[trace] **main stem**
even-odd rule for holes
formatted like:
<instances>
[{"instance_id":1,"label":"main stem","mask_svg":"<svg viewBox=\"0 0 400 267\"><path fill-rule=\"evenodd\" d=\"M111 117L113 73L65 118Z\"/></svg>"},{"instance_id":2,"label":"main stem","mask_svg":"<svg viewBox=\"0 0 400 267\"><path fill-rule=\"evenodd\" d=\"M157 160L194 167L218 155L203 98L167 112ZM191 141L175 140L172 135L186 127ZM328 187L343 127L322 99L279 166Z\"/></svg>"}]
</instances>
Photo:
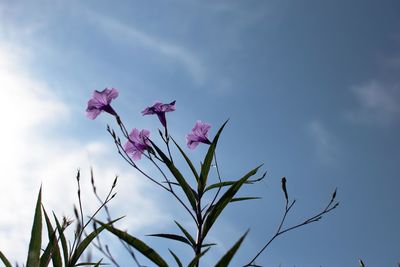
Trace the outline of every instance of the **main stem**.
<instances>
[{"instance_id":1,"label":"main stem","mask_svg":"<svg viewBox=\"0 0 400 267\"><path fill-rule=\"evenodd\" d=\"M199 198L196 207L197 227L198 228L196 240L195 255L196 257L200 255L203 241L203 236L202 238L203 232L203 218L201 206L201 197L202 197L199 193ZM199 258L196 264L196 267L199 267L200 263L200 258Z\"/></svg>"}]
</instances>

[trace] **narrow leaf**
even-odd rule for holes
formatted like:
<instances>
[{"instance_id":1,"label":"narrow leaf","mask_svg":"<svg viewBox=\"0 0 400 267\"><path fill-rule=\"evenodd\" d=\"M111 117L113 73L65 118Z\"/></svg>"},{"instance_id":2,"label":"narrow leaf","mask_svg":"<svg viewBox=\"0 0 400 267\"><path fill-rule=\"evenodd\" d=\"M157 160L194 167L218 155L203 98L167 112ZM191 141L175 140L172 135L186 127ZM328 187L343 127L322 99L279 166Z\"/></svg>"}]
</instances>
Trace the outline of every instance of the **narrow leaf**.
<instances>
[{"instance_id":1,"label":"narrow leaf","mask_svg":"<svg viewBox=\"0 0 400 267\"><path fill-rule=\"evenodd\" d=\"M229 186L235 183L237 181L225 181L223 182L219 182L211 185L205 188L204 192L206 192L210 190L219 188ZM246 181L245 184L253 184L257 182L262 180L263 178L264 177L256 179ZM265 174L264 175L265 177Z\"/></svg>"},{"instance_id":2,"label":"narrow leaf","mask_svg":"<svg viewBox=\"0 0 400 267\"><path fill-rule=\"evenodd\" d=\"M53 213L53 214L56 224L59 235L60 238L63 251L64 265L64 266L68 266L68 248L65 236L63 232L64 232L64 230L60 224L54 212Z\"/></svg>"},{"instance_id":3,"label":"narrow leaf","mask_svg":"<svg viewBox=\"0 0 400 267\"><path fill-rule=\"evenodd\" d=\"M232 198L230 202L237 202L241 201L252 200L261 199L261 197L241 197L237 198Z\"/></svg>"},{"instance_id":4,"label":"narrow leaf","mask_svg":"<svg viewBox=\"0 0 400 267\"><path fill-rule=\"evenodd\" d=\"M193 164L183 150L175 141L173 138L171 138L175 144L186 161L190 168L197 182L199 181L199 176Z\"/></svg>"},{"instance_id":5,"label":"narrow leaf","mask_svg":"<svg viewBox=\"0 0 400 267\"><path fill-rule=\"evenodd\" d=\"M185 243L189 245L191 245L191 243L184 237L179 235L171 234L151 234L147 236L151 236L159 237L163 238L170 239L178 241Z\"/></svg>"},{"instance_id":6,"label":"narrow leaf","mask_svg":"<svg viewBox=\"0 0 400 267\"><path fill-rule=\"evenodd\" d=\"M106 224L102 224L102 226L94 230L88 235L82 241L77 247L73 254L69 263L69 266L74 266L77 262L83 253L90 244L94 238L96 238L106 227L111 225L122 218L121 216L120 218L113 220Z\"/></svg>"},{"instance_id":7,"label":"narrow leaf","mask_svg":"<svg viewBox=\"0 0 400 267\"><path fill-rule=\"evenodd\" d=\"M132 236L125 232L111 226L98 221L96 221L100 224L104 226L108 231L112 233L125 242L137 250L141 253L158 266L164 267L168 266L166 262L162 259L160 255L142 241Z\"/></svg>"},{"instance_id":8,"label":"narrow leaf","mask_svg":"<svg viewBox=\"0 0 400 267\"><path fill-rule=\"evenodd\" d=\"M215 266L216 267L223 267L228 266L231 260L239 248L241 244L246 236L248 232L247 230L246 232L234 245L220 260Z\"/></svg>"},{"instance_id":9,"label":"narrow leaf","mask_svg":"<svg viewBox=\"0 0 400 267\"><path fill-rule=\"evenodd\" d=\"M183 176L175 166L169 159L161 150L161 149L156 146L151 140L149 140L166 165L174 176L184 192L188 199L191 205L194 210L196 209L196 198L194 192L193 194L194 190L188 184Z\"/></svg>"},{"instance_id":10,"label":"narrow leaf","mask_svg":"<svg viewBox=\"0 0 400 267\"><path fill-rule=\"evenodd\" d=\"M191 243L192 247L194 247L196 243L194 239L185 228L176 221L174 221L180 229L182 232L186 237L189 241Z\"/></svg>"},{"instance_id":11,"label":"narrow leaf","mask_svg":"<svg viewBox=\"0 0 400 267\"><path fill-rule=\"evenodd\" d=\"M249 178L255 174L261 166L261 165L256 168L252 170L231 186L218 201L211 210L206 219L204 225L202 238L204 238L223 210L229 203L241 187Z\"/></svg>"},{"instance_id":12,"label":"narrow leaf","mask_svg":"<svg viewBox=\"0 0 400 267\"><path fill-rule=\"evenodd\" d=\"M50 220L44 208L45 207L42 207L45 218L46 223L48 232L49 243L48 246L45 251L46 253L46 250L49 251L49 257L50 255L53 263L53 267L62 267L62 262L60 254L60 250L58 245L58 241L56 235L56 230L54 230ZM43 253L41 260L41 266L46 266L48 265L48 261L49 259L44 258L45 253ZM47 264L45 265L43 264L47 261Z\"/></svg>"},{"instance_id":13,"label":"narrow leaf","mask_svg":"<svg viewBox=\"0 0 400 267\"><path fill-rule=\"evenodd\" d=\"M169 249L169 251L174 258L178 266L179 267L183 267L183 266L180 260L174 252Z\"/></svg>"},{"instance_id":14,"label":"narrow leaf","mask_svg":"<svg viewBox=\"0 0 400 267\"><path fill-rule=\"evenodd\" d=\"M102 263L100 262L104 259L102 259L98 262L82 262L78 264L74 265L77 266L92 266L90 265L96 266L105 265L109 265L104 263Z\"/></svg>"},{"instance_id":15,"label":"narrow leaf","mask_svg":"<svg viewBox=\"0 0 400 267\"><path fill-rule=\"evenodd\" d=\"M201 257L209 251L210 247L209 247L198 255L197 254L189 264L188 267L195 267L196 265L199 261Z\"/></svg>"},{"instance_id":16,"label":"narrow leaf","mask_svg":"<svg viewBox=\"0 0 400 267\"><path fill-rule=\"evenodd\" d=\"M11 263L9 261L1 251L0 252L0 258L3 263L4 263L5 267L12 267Z\"/></svg>"},{"instance_id":17,"label":"narrow leaf","mask_svg":"<svg viewBox=\"0 0 400 267\"><path fill-rule=\"evenodd\" d=\"M31 233L31 237L29 247L27 260L26 267L35 267L39 266L40 260L41 243L42 227L41 201L41 191L42 189L40 188L37 201L36 206L33 224Z\"/></svg>"},{"instance_id":18,"label":"narrow leaf","mask_svg":"<svg viewBox=\"0 0 400 267\"><path fill-rule=\"evenodd\" d=\"M209 247L217 245L217 243L205 243L207 244L203 244L202 247Z\"/></svg>"},{"instance_id":19,"label":"narrow leaf","mask_svg":"<svg viewBox=\"0 0 400 267\"><path fill-rule=\"evenodd\" d=\"M226 124L227 124L228 120L220 127L220 128L217 133L212 142L204 159L201 169L200 177L198 185L198 191L200 195L204 192L204 189L207 183L207 180L211 165L214 155L218 140L221 133Z\"/></svg>"}]
</instances>

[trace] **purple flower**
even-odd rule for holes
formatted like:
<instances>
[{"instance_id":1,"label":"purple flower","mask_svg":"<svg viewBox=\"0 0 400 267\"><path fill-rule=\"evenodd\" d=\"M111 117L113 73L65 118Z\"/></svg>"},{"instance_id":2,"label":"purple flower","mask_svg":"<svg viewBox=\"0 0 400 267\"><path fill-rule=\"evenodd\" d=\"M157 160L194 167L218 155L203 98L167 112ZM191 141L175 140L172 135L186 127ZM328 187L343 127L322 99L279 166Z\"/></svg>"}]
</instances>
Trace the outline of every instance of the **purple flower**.
<instances>
[{"instance_id":1,"label":"purple flower","mask_svg":"<svg viewBox=\"0 0 400 267\"><path fill-rule=\"evenodd\" d=\"M147 108L141 112L143 116L144 115L149 115L156 114L158 117L163 126L166 127L167 124L165 114L167 112L175 111L175 102L177 101L174 101L168 104L164 104L160 102L156 102L153 106Z\"/></svg>"},{"instance_id":2,"label":"purple flower","mask_svg":"<svg viewBox=\"0 0 400 267\"><path fill-rule=\"evenodd\" d=\"M198 120L195 125L191 132L186 136L187 142L188 147L191 149L195 149L198 145L200 143L211 144L210 140L208 138L208 132L211 127L211 125L207 123L204 123L199 120Z\"/></svg>"},{"instance_id":3,"label":"purple flower","mask_svg":"<svg viewBox=\"0 0 400 267\"><path fill-rule=\"evenodd\" d=\"M149 149L151 144L149 140L148 140L150 133L151 132L145 129L144 129L139 132L139 130L135 128L134 128L129 135L129 139L126 143L124 147L124 149L133 160L139 160L141 159L141 155L143 154L145 150Z\"/></svg>"},{"instance_id":4,"label":"purple flower","mask_svg":"<svg viewBox=\"0 0 400 267\"><path fill-rule=\"evenodd\" d=\"M93 94L92 98L88 101L88 105L86 111L86 116L91 119L93 120L103 111L104 111L111 114L115 116L117 116L117 114L114 110L110 105L111 101L116 98L118 97L118 90L113 88L111 89L107 89L107 88L100 92L96 90L93 93Z\"/></svg>"}]
</instances>

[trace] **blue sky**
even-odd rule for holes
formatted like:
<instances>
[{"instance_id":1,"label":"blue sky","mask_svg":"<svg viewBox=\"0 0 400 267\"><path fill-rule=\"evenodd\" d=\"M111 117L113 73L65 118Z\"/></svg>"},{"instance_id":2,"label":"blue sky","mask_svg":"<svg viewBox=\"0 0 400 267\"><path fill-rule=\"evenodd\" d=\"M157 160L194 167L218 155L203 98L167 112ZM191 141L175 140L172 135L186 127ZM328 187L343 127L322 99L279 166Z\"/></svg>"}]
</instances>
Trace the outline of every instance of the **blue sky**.
<instances>
[{"instance_id":1,"label":"blue sky","mask_svg":"<svg viewBox=\"0 0 400 267\"><path fill-rule=\"evenodd\" d=\"M283 197L280 188L280 177L287 176L289 194L297 199L297 206L288 223L294 223L324 206L336 186L341 206L318 223L291 233L273 243L260 259L260 264L271 266L356 266L360 257L369 266L394 266L399 262L400 218L399 214L400 106L400 3L396 1L310 1L206 1L184 0L154 1L14 1L1 0L0 5L0 78L3 98L0 115L2 123L0 167L3 171L0 199L2 215L0 221L0 248L14 260L24 261L36 191L43 182L45 203L58 213L73 216L72 204L75 199L75 172L78 167L88 177L90 165L94 167L101 190L105 191L116 173L120 175L119 194L113 205L116 214L128 215L122 225L160 250L167 258L166 243L145 237L146 233L174 230L173 218L189 221L166 195L132 170L119 158L105 129L107 123L113 124L111 117L103 115L93 122L83 116L87 101L93 89L119 88L120 94L114 105L129 127L148 128L154 132L159 126L156 118L140 116L140 111L155 101L177 101L177 110L167 115L172 135L183 143L185 135L199 118L212 124L211 135L229 117L229 123L222 136L218 157L223 177L236 177L263 162L268 174L266 180L245 193L263 196L262 200L230 208L211 236L222 246L209 255L208 262L218 258L248 227L251 231L234 263L245 263L272 234L283 211ZM199 161L205 147L189 153ZM88 210L96 204L88 195ZM116 249L121 261L125 259L123 252ZM182 249L182 255L190 252Z\"/></svg>"}]
</instances>

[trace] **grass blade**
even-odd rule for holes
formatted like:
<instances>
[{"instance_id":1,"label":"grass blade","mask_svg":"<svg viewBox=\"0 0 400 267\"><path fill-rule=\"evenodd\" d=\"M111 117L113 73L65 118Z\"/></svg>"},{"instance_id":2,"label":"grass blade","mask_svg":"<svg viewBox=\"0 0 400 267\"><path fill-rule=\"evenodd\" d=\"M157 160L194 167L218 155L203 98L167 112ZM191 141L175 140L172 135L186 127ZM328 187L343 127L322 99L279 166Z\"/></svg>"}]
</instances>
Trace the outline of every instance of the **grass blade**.
<instances>
[{"instance_id":1,"label":"grass blade","mask_svg":"<svg viewBox=\"0 0 400 267\"><path fill-rule=\"evenodd\" d=\"M183 267L183 266L180 260L174 252L169 249L169 251L174 258L178 266L179 267Z\"/></svg>"},{"instance_id":2,"label":"grass blade","mask_svg":"<svg viewBox=\"0 0 400 267\"><path fill-rule=\"evenodd\" d=\"M11 263L9 261L1 251L0 252L0 258L3 263L4 263L5 267L12 267Z\"/></svg>"},{"instance_id":3,"label":"grass blade","mask_svg":"<svg viewBox=\"0 0 400 267\"><path fill-rule=\"evenodd\" d=\"M64 266L68 266L68 261L69 263L68 256L68 248L66 240L64 233L64 230L60 224L56 216L53 211L53 214L56 224L59 235L60 238L63 251L64 265Z\"/></svg>"},{"instance_id":4,"label":"grass blade","mask_svg":"<svg viewBox=\"0 0 400 267\"><path fill-rule=\"evenodd\" d=\"M178 241L185 243L191 246L191 243L184 237L179 235L171 234L151 234L147 236L152 236L164 238Z\"/></svg>"},{"instance_id":5,"label":"grass blade","mask_svg":"<svg viewBox=\"0 0 400 267\"><path fill-rule=\"evenodd\" d=\"M106 227L111 225L122 218L123 217L116 219L106 224L102 224L102 226L94 230L88 235L82 241L77 247L75 251L74 251L70 261L68 265L71 267L75 265L83 253L90 244L94 238L96 238Z\"/></svg>"},{"instance_id":6,"label":"grass blade","mask_svg":"<svg viewBox=\"0 0 400 267\"><path fill-rule=\"evenodd\" d=\"M159 254L147 245L142 241L132 236L125 232L113 227L114 226L104 224L104 223L97 221L100 225L105 226L105 228L119 238L124 241L129 245L133 247L158 266L163 267L168 267L168 264L163 260Z\"/></svg>"},{"instance_id":7,"label":"grass blade","mask_svg":"<svg viewBox=\"0 0 400 267\"><path fill-rule=\"evenodd\" d=\"M42 207L47 227L48 233L49 243L45 251L42 256L40 261L41 267L48 266L49 260L50 262L50 256L53 263L53 267L62 267L62 262L60 254L60 250L58 245L58 241L56 235L56 230L54 230L49 218L44 208L45 207ZM48 257L47 259L45 255L48 250Z\"/></svg>"},{"instance_id":8,"label":"grass blade","mask_svg":"<svg viewBox=\"0 0 400 267\"><path fill-rule=\"evenodd\" d=\"M232 198L230 202L236 202L250 200L254 200L261 199L261 197L241 197L237 198Z\"/></svg>"},{"instance_id":9,"label":"grass blade","mask_svg":"<svg viewBox=\"0 0 400 267\"><path fill-rule=\"evenodd\" d=\"M196 243L194 239L185 228L176 221L174 221L180 229L182 232L184 234L191 244L193 248L194 248L194 247Z\"/></svg>"},{"instance_id":10,"label":"grass blade","mask_svg":"<svg viewBox=\"0 0 400 267\"><path fill-rule=\"evenodd\" d=\"M216 267L223 267L228 266L231 260L239 248L241 244L246 236L248 232L247 230L246 232L234 245L218 262L215 266Z\"/></svg>"},{"instance_id":11,"label":"grass blade","mask_svg":"<svg viewBox=\"0 0 400 267\"><path fill-rule=\"evenodd\" d=\"M41 201L41 193L42 189L40 188L36 205L33 224L31 233L31 237L29 245L28 255L27 260L26 267L35 267L39 266L40 260L41 245L42 229L42 224Z\"/></svg>"}]
</instances>

